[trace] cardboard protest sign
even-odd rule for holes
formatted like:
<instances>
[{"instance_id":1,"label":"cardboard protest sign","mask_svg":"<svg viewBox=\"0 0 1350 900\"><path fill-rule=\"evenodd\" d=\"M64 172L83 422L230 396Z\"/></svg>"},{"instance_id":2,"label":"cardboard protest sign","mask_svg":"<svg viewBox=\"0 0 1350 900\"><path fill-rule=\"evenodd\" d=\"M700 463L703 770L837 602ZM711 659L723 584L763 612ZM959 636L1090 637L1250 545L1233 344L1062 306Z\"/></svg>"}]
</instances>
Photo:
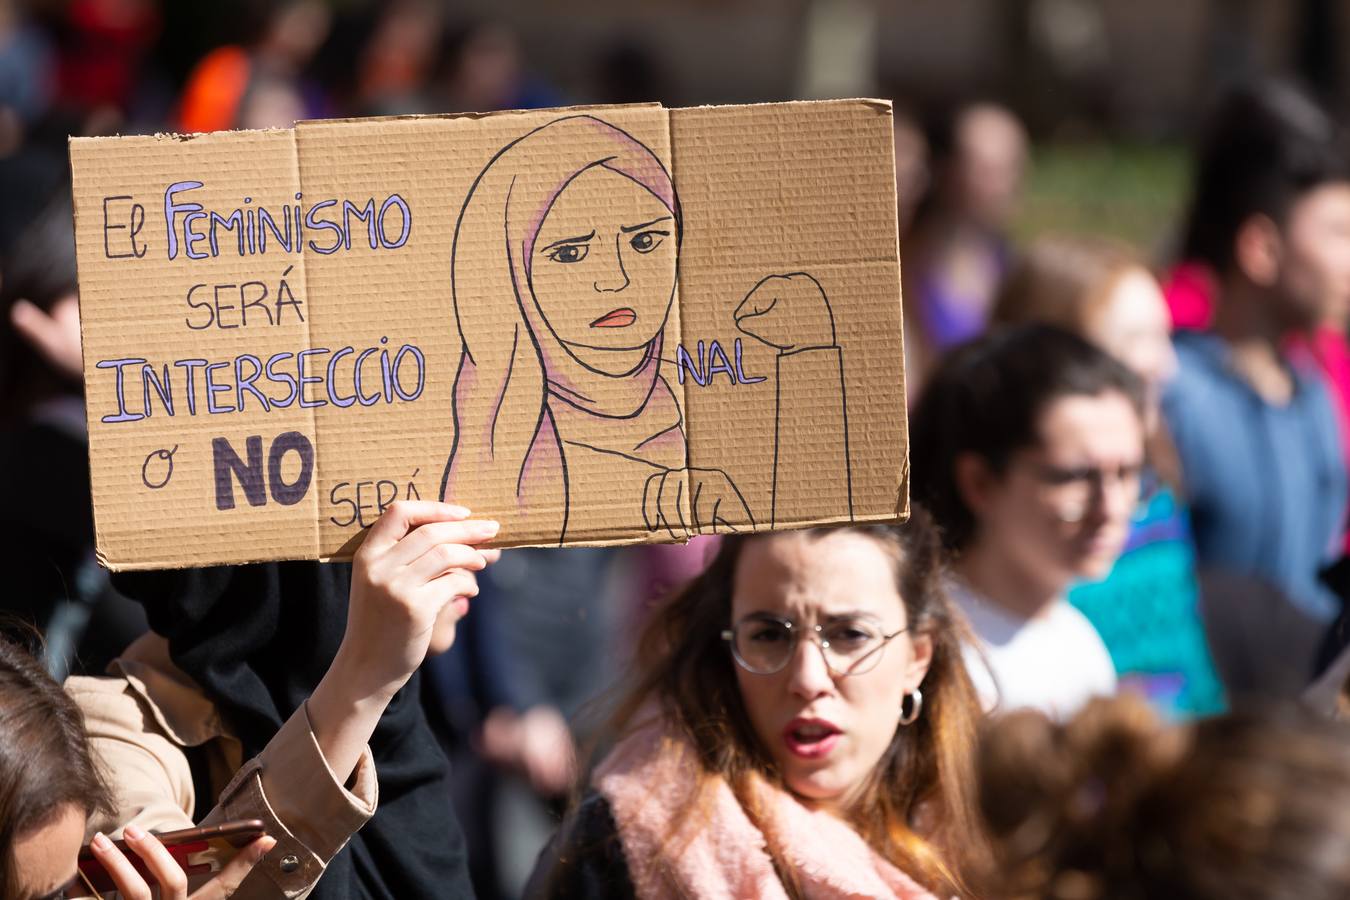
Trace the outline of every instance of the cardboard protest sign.
<instances>
[{"instance_id":1,"label":"cardboard protest sign","mask_svg":"<svg viewBox=\"0 0 1350 900\"><path fill-rule=\"evenodd\" d=\"M906 427L890 105L871 100L679 109L648 105L456 116L305 122L290 130L71 140L93 491L99 558L114 570L351 555L367 527L394 498L444 498L501 521L500 546L597 544L686 539L690 534L901 518L908 512Z\"/></svg>"}]
</instances>

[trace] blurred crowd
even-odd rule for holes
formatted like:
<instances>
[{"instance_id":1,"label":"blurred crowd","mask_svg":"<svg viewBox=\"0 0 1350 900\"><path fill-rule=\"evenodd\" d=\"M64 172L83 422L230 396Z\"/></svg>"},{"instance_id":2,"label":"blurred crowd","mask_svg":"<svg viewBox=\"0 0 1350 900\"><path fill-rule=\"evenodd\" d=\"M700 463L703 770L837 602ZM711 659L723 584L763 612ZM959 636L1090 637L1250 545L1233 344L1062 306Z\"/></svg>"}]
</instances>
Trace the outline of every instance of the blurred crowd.
<instances>
[{"instance_id":1,"label":"blurred crowd","mask_svg":"<svg viewBox=\"0 0 1350 900\"><path fill-rule=\"evenodd\" d=\"M175 76L160 43L166 10L150 0L0 1L0 468L10 474L0 533L6 584L0 609L42 636L26 649L0 643L0 863L0 890L19 891L19 838L53 817L24 811L3 766L22 751L50 796L80 805L79 844L101 828L141 853L145 830L243 817L260 791L283 830L251 845L287 896L788 896L1245 897L1338 897L1350 893L1345 847L1350 738L1334 721L1350 713L1350 150L1343 123L1294 83L1263 78L1222 90L1195 136L1185 213L1142 248L1096 232L1011 237L1035 137L1012 109L988 100L921 109L895 97L895 161L914 519L908 526L619 549L476 551L491 535L445 511L403 510L404 521L378 525L354 567L296 563L111 577L94 555L66 136L289 126L299 118L478 111L662 99L656 65L635 45L617 43L594 61L592 94L567 95L532 67L508 24L463 19L435 0L357 6L300 0L254 7ZM461 551L454 597L475 597L470 615L398 627L379 607L402 597L385 573L437 521ZM866 719L872 702L886 707L880 739L859 724L859 763L823 763L848 726L805 715L825 698ZM841 590L873 591L869 566L894 574L890 607L799 623ZM27 693L65 729L30 746L14 736L25 721L4 699ZM854 792L870 791L846 834L795 803ZM812 835L868 873L862 881L815 879L833 863L811 852ZM362 657L351 635L360 626L409 658L406 668ZM799 706L773 729L766 685L781 677ZM667 809L702 795L705 830ZM744 839L755 851L729 864L716 846ZM169 800L148 786L167 777L178 787ZM765 749L785 726L789 751Z\"/></svg>"}]
</instances>

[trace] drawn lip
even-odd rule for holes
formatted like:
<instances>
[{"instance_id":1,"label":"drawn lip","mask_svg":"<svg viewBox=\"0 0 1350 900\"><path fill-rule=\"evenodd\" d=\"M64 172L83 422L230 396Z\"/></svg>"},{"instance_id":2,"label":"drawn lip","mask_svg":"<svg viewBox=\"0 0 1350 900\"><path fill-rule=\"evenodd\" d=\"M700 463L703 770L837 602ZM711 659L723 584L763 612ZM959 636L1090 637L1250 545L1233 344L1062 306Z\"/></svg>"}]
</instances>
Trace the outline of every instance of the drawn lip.
<instances>
[{"instance_id":1,"label":"drawn lip","mask_svg":"<svg viewBox=\"0 0 1350 900\"><path fill-rule=\"evenodd\" d=\"M626 327L635 323L637 317L635 311L629 308L620 308L611 311L591 323L589 327L598 328L613 328Z\"/></svg>"}]
</instances>

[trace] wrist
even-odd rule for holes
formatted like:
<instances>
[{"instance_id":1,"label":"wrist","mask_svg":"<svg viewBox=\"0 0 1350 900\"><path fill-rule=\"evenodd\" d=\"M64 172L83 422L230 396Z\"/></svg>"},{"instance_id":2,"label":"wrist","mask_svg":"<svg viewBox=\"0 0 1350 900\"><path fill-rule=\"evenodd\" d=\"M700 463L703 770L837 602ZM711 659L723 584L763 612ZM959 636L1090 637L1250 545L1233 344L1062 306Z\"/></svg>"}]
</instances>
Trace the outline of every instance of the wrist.
<instances>
[{"instance_id":1,"label":"wrist","mask_svg":"<svg viewBox=\"0 0 1350 900\"><path fill-rule=\"evenodd\" d=\"M334 697L341 697L348 705L363 705L369 703L387 705L407 681L410 675L402 678L390 678L388 673L373 673L370 665L355 655L344 640L319 686Z\"/></svg>"}]
</instances>

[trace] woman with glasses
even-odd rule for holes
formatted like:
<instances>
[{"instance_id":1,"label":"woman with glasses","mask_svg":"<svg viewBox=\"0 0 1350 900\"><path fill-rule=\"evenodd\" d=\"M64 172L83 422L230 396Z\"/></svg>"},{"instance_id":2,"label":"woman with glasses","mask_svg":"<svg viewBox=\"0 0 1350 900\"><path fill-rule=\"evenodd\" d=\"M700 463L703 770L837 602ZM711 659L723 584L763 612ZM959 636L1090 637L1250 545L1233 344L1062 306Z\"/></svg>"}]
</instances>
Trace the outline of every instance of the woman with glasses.
<instances>
[{"instance_id":1,"label":"woman with glasses","mask_svg":"<svg viewBox=\"0 0 1350 900\"><path fill-rule=\"evenodd\" d=\"M530 897L786 897L847 896L924 898L962 892L964 867L982 846L972 800L972 749L979 710L941 580L937 540L927 517L918 509L905 527L853 526L726 538L710 567L653 615L637 647L635 676L611 723L615 746L591 776L589 790L540 859L527 893Z\"/></svg>"},{"instance_id":2,"label":"woman with glasses","mask_svg":"<svg viewBox=\"0 0 1350 900\"><path fill-rule=\"evenodd\" d=\"M1066 602L1065 594L1072 582L1105 576L1122 550L1139 493L1144 453L1144 391L1138 378L1121 363L1075 335L1049 326L1033 325L999 330L955 350L936 370L911 420L913 495L933 512L952 562L951 592L979 639L968 655L972 675L988 708L1035 707L1059 718L1071 715L1091 697L1116 691L1115 667L1103 642L1086 618Z\"/></svg>"},{"instance_id":3,"label":"woman with glasses","mask_svg":"<svg viewBox=\"0 0 1350 900\"><path fill-rule=\"evenodd\" d=\"M1087 616L1106 644L1123 685L1146 696L1156 709L1174 719L1223 712L1226 701L1200 616L1196 556L1176 449L1161 415L1161 395L1177 370L1168 309L1159 282L1129 247L1103 238L1067 236L1046 236L1032 243L1005 281L993 313L993 323L1005 325L1039 322L1059 326L1084 338L1121 361L1141 378L1146 388L1146 460L1143 491L1133 515L1124 552L1107 577L1075 584L1068 592L1068 601Z\"/></svg>"}]
</instances>

